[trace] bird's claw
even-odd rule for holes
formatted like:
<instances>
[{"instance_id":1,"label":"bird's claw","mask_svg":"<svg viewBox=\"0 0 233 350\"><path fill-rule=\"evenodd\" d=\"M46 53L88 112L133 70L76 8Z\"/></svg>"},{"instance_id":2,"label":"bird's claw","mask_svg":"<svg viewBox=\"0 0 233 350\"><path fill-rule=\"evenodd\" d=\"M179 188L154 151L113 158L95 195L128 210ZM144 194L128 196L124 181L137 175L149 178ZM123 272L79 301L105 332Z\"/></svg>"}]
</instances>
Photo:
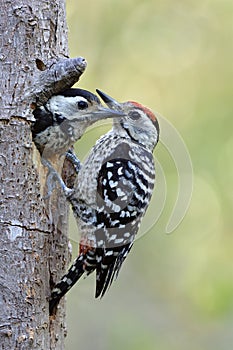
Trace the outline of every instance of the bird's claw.
<instances>
[{"instance_id":1,"label":"bird's claw","mask_svg":"<svg viewBox=\"0 0 233 350\"><path fill-rule=\"evenodd\" d=\"M53 167L51 163L46 159L42 159L42 164L46 167L48 168L48 172L47 179L46 184L47 182L47 195L43 198L46 199L50 198L51 195L56 186L55 185L56 182L58 182L62 189L66 197L70 196L72 194L73 190L67 187L61 177L58 173Z\"/></svg>"}]
</instances>

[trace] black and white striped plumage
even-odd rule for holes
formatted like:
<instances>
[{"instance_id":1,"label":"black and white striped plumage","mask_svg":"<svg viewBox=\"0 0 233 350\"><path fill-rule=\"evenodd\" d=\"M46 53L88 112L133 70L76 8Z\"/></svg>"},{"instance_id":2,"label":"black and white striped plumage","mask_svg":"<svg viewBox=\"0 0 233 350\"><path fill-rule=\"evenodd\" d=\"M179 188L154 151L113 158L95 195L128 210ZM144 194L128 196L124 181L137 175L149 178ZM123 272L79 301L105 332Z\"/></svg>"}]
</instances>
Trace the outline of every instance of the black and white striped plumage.
<instances>
[{"instance_id":1,"label":"black and white striped plumage","mask_svg":"<svg viewBox=\"0 0 233 350\"><path fill-rule=\"evenodd\" d=\"M88 126L99 120L115 116L117 114L114 111L102 106L98 97L94 94L86 90L81 89L71 88L51 97L44 106L39 107L34 110L33 113L35 120L32 124L32 134L33 140L43 157L54 155L58 156L66 153L71 146L82 136Z\"/></svg>"},{"instance_id":2,"label":"black and white striped plumage","mask_svg":"<svg viewBox=\"0 0 233 350\"><path fill-rule=\"evenodd\" d=\"M152 152L159 139L159 126L156 118L150 110L135 102L128 102L120 104L103 93L99 92L104 101L113 108L123 112L126 116L119 118L114 118L113 129L98 140L83 165L77 177L75 188L68 197L73 209L81 235L80 246L80 255L74 262L67 273L55 287L52 292L50 305L51 311L62 297L81 276L85 272L89 274L96 270L96 297L102 297L118 274L122 264L131 248L143 217L149 204L154 186L155 172Z\"/></svg>"}]
</instances>

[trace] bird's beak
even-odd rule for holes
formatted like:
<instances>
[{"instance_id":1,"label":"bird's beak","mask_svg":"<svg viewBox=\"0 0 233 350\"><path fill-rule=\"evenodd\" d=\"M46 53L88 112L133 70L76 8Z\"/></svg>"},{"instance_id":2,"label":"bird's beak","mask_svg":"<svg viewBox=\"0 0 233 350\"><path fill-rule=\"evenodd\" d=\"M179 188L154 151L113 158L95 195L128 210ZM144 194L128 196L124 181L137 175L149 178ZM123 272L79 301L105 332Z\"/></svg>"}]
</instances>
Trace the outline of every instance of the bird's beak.
<instances>
[{"instance_id":1,"label":"bird's beak","mask_svg":"<svg viewBox=\"0 0 233 350\"><path fill-rule=\"evenodd\" d=\"M125 116L123 112L108 108L106 108L101 105L99 105L97 109L91 113L91 120L98 120L110 118L117 118Z\"/></svg>"},{"instance_id":2,"label":"bird's beak","mask_svg":"<svg viewBox=\"0 0 233 350\"><path fill-rule=\"evenodd\" d=\"M84 114L81 116L78 115L77 119L75 119L79 122L83 121L85 122L92 123L90 124L97 122L97 121L109 118L116 118L123 117L124 115L124 113L120 111L114 110L109 108L105 108L105 107L101 105L97 105L95 110L90 111L86 114ZM74 121L74 117L72 120Z\"/></svg>"},{"instance_id":3,"label":"bird's beak","mask_svg":"<svg viewBox=\"0 0 233 350\"><path fill-rule=\"evenodd\" d=\"M105 93L103 92L98 89L96 89L96 91L98 94L107 105L110 108L114 109L118 111L121 111L122 110L121 103L120 103Z\"/></svg>"}]
</instances>

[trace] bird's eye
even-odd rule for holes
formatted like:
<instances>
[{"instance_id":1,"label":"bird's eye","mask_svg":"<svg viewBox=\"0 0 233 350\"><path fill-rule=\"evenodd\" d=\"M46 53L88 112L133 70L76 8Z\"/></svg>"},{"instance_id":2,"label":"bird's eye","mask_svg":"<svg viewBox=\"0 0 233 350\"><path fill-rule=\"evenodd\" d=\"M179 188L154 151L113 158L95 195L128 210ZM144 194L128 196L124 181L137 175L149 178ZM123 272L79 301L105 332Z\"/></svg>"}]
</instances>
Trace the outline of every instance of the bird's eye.
<instances>
[{"instance_id":1,"label":"bird's eye","mask_svg":"<svg viewBox=\"0 0 233 350\"><path fill-rule=\"evenodd\" d=\"M78 107L80 110L84 110L84 109L88 108L88 103L84 101L79 101L78 103Z\"/></svg>"},{"instance_id":2,"label":"bird's eye","mask_svg":"<svg viewBox=\"0 0 233 350\"><path fill-rule=\"evenodd\" d=\"M140 113L136 111L131 111L133 112L129 112L129 115L132 120L138 120L140 117Z\"/></svg>"}]
</instances>

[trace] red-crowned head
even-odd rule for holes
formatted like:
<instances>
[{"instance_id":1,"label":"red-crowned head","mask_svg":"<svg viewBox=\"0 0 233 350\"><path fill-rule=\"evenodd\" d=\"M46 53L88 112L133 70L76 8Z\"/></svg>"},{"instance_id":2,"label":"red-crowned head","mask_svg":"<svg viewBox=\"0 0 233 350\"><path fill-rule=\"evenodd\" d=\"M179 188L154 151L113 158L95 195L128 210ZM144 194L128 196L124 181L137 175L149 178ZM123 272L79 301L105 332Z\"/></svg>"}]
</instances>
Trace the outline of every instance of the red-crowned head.
<instances>
[{"instance_id":1,"label":"red-crowned head","mask_svg":"<svg viewBox=\"0 0 233 350\"><path fill-rule=\"evenodd\" d=\"M159 126L158 121L154 113L148 108L135 101L129 101L122 103L120 103L98 89L97 92L99 95L107 105L108 107L124 113L125 114L122 118L115 119L115 124L118 129L122 128L125 132L133 141L138 143L152 151L156 145L159 139Z\"/></svg>"}]
</instances>

